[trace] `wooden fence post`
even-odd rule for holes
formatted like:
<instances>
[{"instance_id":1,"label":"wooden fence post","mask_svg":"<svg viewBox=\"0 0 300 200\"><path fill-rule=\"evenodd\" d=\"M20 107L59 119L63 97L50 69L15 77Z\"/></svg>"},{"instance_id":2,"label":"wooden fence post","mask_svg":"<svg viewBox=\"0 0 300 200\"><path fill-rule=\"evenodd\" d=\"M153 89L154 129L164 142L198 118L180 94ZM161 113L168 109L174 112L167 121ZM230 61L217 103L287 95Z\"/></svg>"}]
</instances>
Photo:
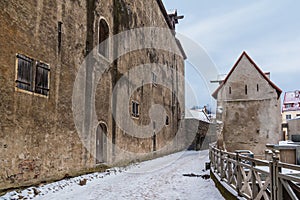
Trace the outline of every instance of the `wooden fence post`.
<instances>
[{"instance_id":1,"label":"wooden fence post","mask_svg":"<svg viewBox=\"0 0 300 200\"><path fill-rule=\"evenodd\" d=\"M273 163L274 161L273 160L269 162L269 173L271 181L270 183L271 189L270 187L271 195L271 199L274 200L275 200L274 189L275 191L274 186L274 181L273 170L274 172Z\"/></svg>"},{"instance_id":2,"label":"wooden fence post","mask_svg":"<svg viewBox=\"0 0 300 200\"><path fill-rule=\"evenodd\" d=\"M275 149L273 158L274 162L274 180L276 184L276 188L274 189L277 189L273 192L276 192L276 197L277 199L281 199L283 198L282 193L282 186L281 182L279 178L279 173L281 173L281 167L278 166L279 160L279 152L280 151L276 150Z\"/></svg>"},{"instance_id":3,"label":"wooden fence post","mask_svg":"<svg viewBox=\"0 0 300 200\"><path fill-rule=\"evenodd\" d=\"M252 160L251 163L251 171L252 175L251 173L252 188L252 199L255 199L258 193L258 187L256 182L257 182L254 169L255 165L255 164Z\"/></svg>"},{"instance_id":4,"label":"wooden fence post","mask_svg":"<svg viewBox=\"0 0 300 200\"><path fill-rule=\"evenodd\" d=\"M220 153L220 158L221 172L220 171L221 177L222 182L224 179L224 175L225 173L224 168L224 164L222 156L223 158L223 154L221 150Z\"/></svg>"},{"instance_id":5,"label":"wooden fence post","mask_svg":"<svg viewBox=\"0 0 300 200\"><path fill-rule=\"evenodd\" d=\"M220 173L220 169L221 165L220 167L221 157L221 152L222 151L218 150L218 157L217 162L218 160L217 165L217 169L218 175Z\"/></svg>"},{"instance_id":6,"label":"wooden fence post","mask_svg":"<svg viewBox=\"0 0 300 200\"><path fill-rule=\"evenodd\" d=\"M270 167L271 185L271 195L272 199L279 199L278 187L279 185L278 169L279 171L278 166L279 158L276 151L273 151L272 161L269 163L271 164Z\"/></svg>"},{"instance_id":7,"label":"wooden fence post","mask_svg":"<svg viewBox=\"0 0 300 200\"><path fill-rule=\"evenodd\" d=\"M242 176L240 168L239 154L240 153L236 152L236 163L237 179L237 192L239 196L242 196L240 191L242 187Z\"/></svg>"},{"instance_id":8,"label":"wooden fence post","mask_svg":"<svg viewBox=\"0 0 300 200\"><path fill-rule=\"evenodd\" d=\"M213 168L214 171L215 169L215 150L216 149L212 148L212 161L211 159L212 163L211 165Z\"/></svg>"}]
</instances>

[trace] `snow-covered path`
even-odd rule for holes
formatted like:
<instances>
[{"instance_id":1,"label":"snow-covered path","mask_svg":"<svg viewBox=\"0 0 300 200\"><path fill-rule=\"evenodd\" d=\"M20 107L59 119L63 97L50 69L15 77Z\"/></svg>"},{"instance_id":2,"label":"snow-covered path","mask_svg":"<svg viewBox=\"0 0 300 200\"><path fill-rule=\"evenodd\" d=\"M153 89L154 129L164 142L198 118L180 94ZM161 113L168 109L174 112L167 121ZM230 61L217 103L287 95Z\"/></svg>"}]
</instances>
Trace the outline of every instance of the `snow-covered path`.
<instances>
[{"instance_id":1,"label":"snow-covered path","mask_svg":"<svg viewBox=\"0 0 300 200\"><path fill-rule=\"evenodd\" d=\"M101 178L89 180L87 181L86 185L82 186L75 184L67 186L60 190L52 192L52 191L42 195L37 195L34 199L45 200L74 199L87 200L110 199L163 199L216 199L224 199L219 192L210 178L206 180L201 177L195 177L183 176L183 174L194 174L198 175L209 174L209 171L204 171L205 164L208 160L208 151L202 151L198 152L192 151L187 151L174 154L153 160L140 163L132 166L122 172L112 173Z\"/></svg>"}]
</instances>

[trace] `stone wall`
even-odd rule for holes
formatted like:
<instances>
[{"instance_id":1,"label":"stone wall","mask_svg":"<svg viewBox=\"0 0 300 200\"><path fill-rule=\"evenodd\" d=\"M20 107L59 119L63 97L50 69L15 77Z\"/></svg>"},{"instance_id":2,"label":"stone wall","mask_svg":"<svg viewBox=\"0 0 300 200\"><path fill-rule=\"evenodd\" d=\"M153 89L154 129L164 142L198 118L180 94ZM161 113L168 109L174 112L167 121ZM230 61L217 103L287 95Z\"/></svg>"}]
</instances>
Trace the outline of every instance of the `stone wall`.
<instances>
[{"instance_id":1,"label":"stone wall","mask_svg":"<svg viewBox=\"0 0 300 200\"><path fill-rule=\"evenodd\" d=\"M216 119L223 122L223 128L222 132L223 146L229 151L233 151L243 149L251 150L254 154L263 155L266 143L278 143L282 135L280 131L281 120L280 111L280 99L276 90L254 66L253 61L249 60L249 57L243 54L236 66L218 93L218 103L219 112Z\"/></svg>"},{"instance_id":2,"label":"stone wall","mask_svg":"<svg viewBox=\"0 0 300 200\"><path fill-rule=\"evenodd\" d=\"M92 84L98 81L94 79L98 65L108 64L116 49L120 47L115 43L109 43L109 56L106 60L92 50L98 43L99 20L104 18L109 27L109 37L113 35L132 28L150 26L170 28L156 0L144 1L123 0L97 1L93 0L87 1L82 0L70 1L46 1L30 0L26 1L2 0L0 4L0 24L1 28L0 35L1 42L0 55L0 154L0 190L34 184L44 181L60 179L66 176L71 176L100 168L96 163L96 132L99 124L105 125L107 129L106 137L107 141L105 152L105 164L113 165L132 161L138 157L145 159L175 151L185 147L183 131L176 132L181 129L180 122L183 108L179 108L179 101L183 102L184 96L173 97L172 92L185 88L183 81L178 75L184 75L184 67L183 56L168 52L148 49L127 54L111 63L96 86ZM170 124L162 129L156 136L157 150L161 150L168 142L172 142L171 147L153 154L153 141L151 137L144 139L128 136L118 126L111 115L118 110L118 100L112 100L112 92L120 77L128 72L130 68L147 62L163 64L174 68L177 72L173 74L160 74L160 78L176 80L177 84L173 91L163 87L158 86L154 88L152 84L144 85L143 94L141 89L132 94L132 98L140 98L141 110L145 110L138 119L131 119L140 125L149 124L149 116L147 111L153 103L163 105L170 118ZM16 54L22 54L37 61L41 61L50 65L49 96L38 95L31 91L21 90L16 87L17 62ZM81 78L77 76L82 68L84 59L90 53L91 57L87 62L91 65L83 70ZM81 109L74 111L72 105L72 98L77 98L82 104ZM81 82L78 86L79 92L74 96L74 85L77 77ZM93 108L96 112L97 116L92 113ZM60 34L59 23L62 22ZM127 155L127 151L134 154ZM175 40L172 34L171 40Z\"/></svg>"},{"instance_id":3,"label":"stone wall","mask_svg":"<svg viewBox=\"0 0 300 200\"><path fill-rule=\"evenodd\" d=\"M187 138L186 142L187 142L189 146L188 150L200 150L207 149L209 148L209 144L213 143L217 141L217 129L216 131L217 124L213 123L210 123L195 119L185 119L185 129L187 137L185 138Z\"/></svg>"}]
</instances>

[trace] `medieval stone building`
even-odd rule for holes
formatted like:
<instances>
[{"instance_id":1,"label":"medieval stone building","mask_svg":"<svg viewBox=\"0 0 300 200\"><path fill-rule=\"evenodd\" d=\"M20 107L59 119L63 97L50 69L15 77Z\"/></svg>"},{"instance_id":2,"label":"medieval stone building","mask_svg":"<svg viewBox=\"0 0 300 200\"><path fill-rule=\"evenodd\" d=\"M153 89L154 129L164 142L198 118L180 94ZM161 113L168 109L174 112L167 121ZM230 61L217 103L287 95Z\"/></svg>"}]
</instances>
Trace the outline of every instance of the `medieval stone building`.
<instances>
[{"instance_id":1,"label":"medieval stone building","mask_svg":"<svg viewBox=\"0 0 300 200\"><path fill-rule=\"evenodd\" d=\"M256 155L263 155L266 143L276 144L282 137L280 130L281 124L280 99L281 91L259 67L254 62L247 54L246 52L243 52L225 79L213 94L213 96L217 101L217 120L222 122L221 134L219 138L219 145L229 151L233 152L236 150L250 150Z\"/></svg>"},{"instance_id":2,"label":"medieval stone building","mask_svg":"<svg viewBox=\"0 0 300 200\"><path fill-rule=\"evenodd\" d=\"M50 1L30 0L26 1L2 0L0 4L0 40L0 161L0 190L39 183L42 181L53 180L86 172L102 164L114 165L139 159L145 159L180 150L186 146L181 123L184 111L184 63L185 55L179 42L175 37L175 25L178 21L177 13L169 16L160 0L139 1L129 0L94 0ZM157 119L148 112L156 103L165 109ZM129 133L134 127L148 127L144 134L142 128L136 133ZM144 66L143 70L138 71L135 66ZM140 28L133 33L124 31ZM155 67L159 65L166 66L166 69ZM128 97L124 103L123 95ZM137 48L141 43L146 46ZM114 38L121 33L122 37Z\"/></svg>"}]
</instances>

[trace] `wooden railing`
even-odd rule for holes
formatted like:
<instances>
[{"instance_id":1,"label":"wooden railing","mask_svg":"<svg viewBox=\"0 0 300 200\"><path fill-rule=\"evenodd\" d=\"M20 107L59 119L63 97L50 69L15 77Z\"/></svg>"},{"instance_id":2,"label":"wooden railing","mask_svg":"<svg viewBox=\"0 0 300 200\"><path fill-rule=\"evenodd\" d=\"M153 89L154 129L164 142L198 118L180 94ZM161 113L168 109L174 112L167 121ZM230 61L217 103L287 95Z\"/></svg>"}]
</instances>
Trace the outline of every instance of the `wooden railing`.
<instances>
[{"instance_id":1,"label":"wooden railing","mask_svg":"<svg viewBox=\"0 0 300 200\"><path fill-rule=\"evenodd\" d=\"M217 149L214 145L210 145L210 162L212 174L213 173L220 178L218 179L229 186L237 192L238 196L243 197L246 199L258 199L256 200L264 199L266 200L271 199L275 200L288 199L300 199L300 166L288 164L280 162L277 155L274 150L273 157L271 161L256 159L250 157L242 154L239 150L234 153L228 152Z\"/></svg>"}]
</instances>

